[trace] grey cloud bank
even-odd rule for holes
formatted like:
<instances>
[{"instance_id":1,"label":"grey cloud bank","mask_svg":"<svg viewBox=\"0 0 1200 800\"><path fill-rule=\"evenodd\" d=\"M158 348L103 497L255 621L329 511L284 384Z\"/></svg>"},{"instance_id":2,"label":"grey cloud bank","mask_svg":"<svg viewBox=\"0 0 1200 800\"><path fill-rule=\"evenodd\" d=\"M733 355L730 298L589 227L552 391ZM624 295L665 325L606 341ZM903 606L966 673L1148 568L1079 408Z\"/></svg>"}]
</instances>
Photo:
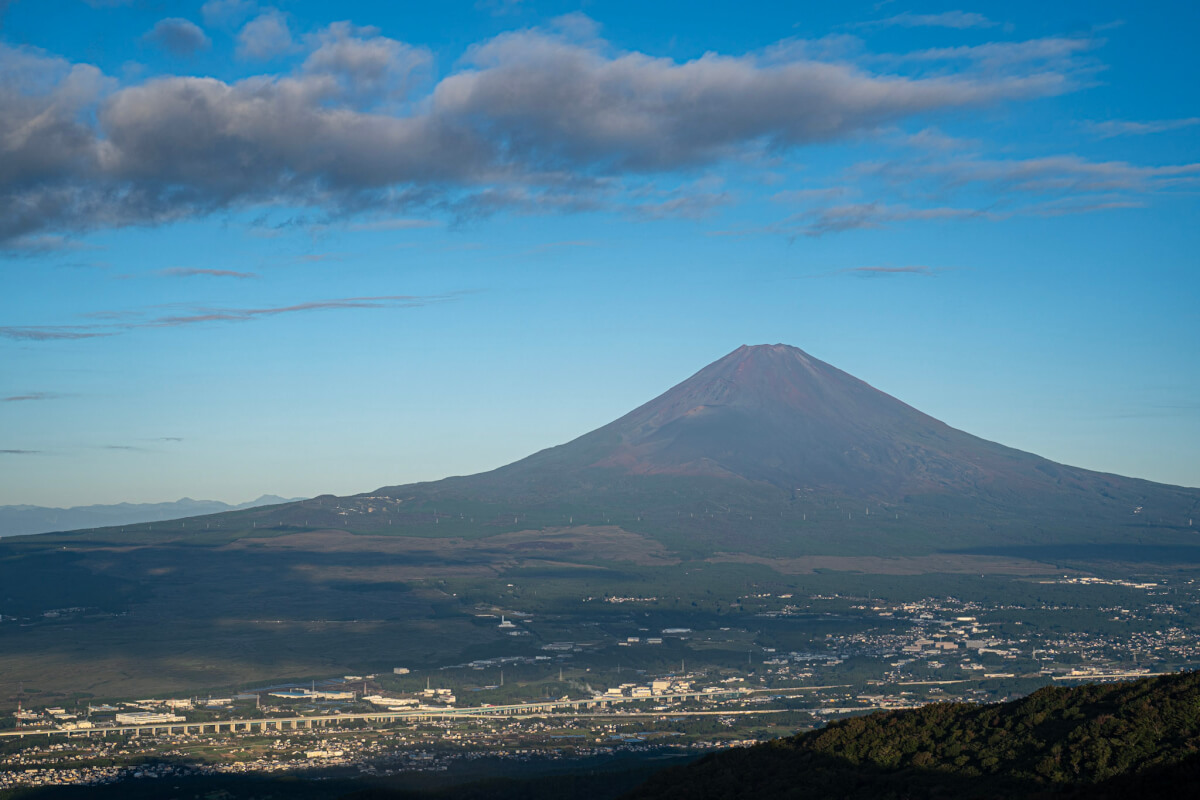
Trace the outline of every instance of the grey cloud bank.
<instances>
[{"instance_id":1,"label":"grey cloud bank","mask_svg":"<svg viewBox=\"0 0 1200 800\"><path fill-rule=\"evenodd\" d=\"M444 213L467 216L507 209L534 213L621 207L623 177L712 165L729 158L843 139L917 115L1068 91L1073 85L1073 55L1092 46L1047 39L948 53L947 58L986 61L990 69L924 76L873 73L843 60L822 60L798 42L743 56L708 55L686 62L612 50L587 18L575 14L552 27L504 34L471 48L460 67L415 98L417 87L431 84L429 51L341 22L296 41L282 15L267 11L247 22L238 36L245 58L273 58L300 47L306 54L290 72L257 76L231 83L207 77L164 77L125 87L95 68L29 49L0 45L0 240L15 248L57 234L131 225L154 225L214 212L283 204L312 208L329 219L363 213ZM642 216L698 215L726 200L718 192L645 205ZM200 43L184 20L163 20L162 42L180 52ZM214 19L250 8L228 1L205 6Z\"/></svg>"}]
</instances>

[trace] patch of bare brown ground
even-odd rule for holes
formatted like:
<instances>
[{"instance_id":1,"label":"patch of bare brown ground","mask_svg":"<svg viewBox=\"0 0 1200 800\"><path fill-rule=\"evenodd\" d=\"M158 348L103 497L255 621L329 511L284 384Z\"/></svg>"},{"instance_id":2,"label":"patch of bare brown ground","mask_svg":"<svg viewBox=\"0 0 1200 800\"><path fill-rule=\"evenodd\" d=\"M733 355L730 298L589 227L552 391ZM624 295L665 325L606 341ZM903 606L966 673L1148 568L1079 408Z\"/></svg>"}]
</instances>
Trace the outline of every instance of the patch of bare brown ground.
<instances>
[{"instance_id":1,"label":"patch of bare brown ground","mask_svg":"<svg viewBox=\"0 0 1200 800\"><path fill-rule=\"evenodd\" d=\"M1049 564L1025 559L985 556L939 554L905 557L886 557L864 556L859 557L813 556L790 558L767 558L745 554L721 553L706 560L713 562L753 563L765 565L782 574L810 574L822 570L890 575L944 574L949 573L978 574L1028 575L1063 574L1077 572Z\"/></svg>"},{"instance_id":2,"label":"patch of bare brown ground","mask_svg":"<svg viewBox=\"0 0 1200 800\"><path fill-rule=\"evenodd\" d=\"M556 561L576 562L593 560L627 562L647 566L663 566L679 563L661 544L647 537L626 531L616 526L575 526L511 532L481 539L449 538L429 538L356 534L338 530L315 531L274 537L240 539L223 547L228 550L263 548L310 552L373 552L389 554L452 558L490 556L499 560L522 561L552 557Z\"/></svg>"}]
</instances>

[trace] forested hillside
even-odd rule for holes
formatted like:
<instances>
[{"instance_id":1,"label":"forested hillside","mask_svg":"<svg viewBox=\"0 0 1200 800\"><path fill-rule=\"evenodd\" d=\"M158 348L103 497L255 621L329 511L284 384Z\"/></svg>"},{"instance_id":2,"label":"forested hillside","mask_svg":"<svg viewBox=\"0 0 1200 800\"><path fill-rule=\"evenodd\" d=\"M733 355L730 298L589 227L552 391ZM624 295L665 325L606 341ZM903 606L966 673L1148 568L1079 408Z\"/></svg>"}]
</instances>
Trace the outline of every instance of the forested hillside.
<instances>
[{"instance_id":1,"label":"forested hillside","mask_svg":"<svg viewBox=\"0 0 1200 800\"><path fill-rule=\"evenodd\" d=\"M980 798L1044 796L1123 797L1134 791L1170 792L1182 787L1194 787L1178 796L1191 796L1200 771L1200 673L1187 673L1127 683L1045 688L1021 700L990 706L946 703L843 720L818 730L748 748L715 754L691 765L661 772L629 797L642 800L685 798Z\"/></svg>"}]
</instances>

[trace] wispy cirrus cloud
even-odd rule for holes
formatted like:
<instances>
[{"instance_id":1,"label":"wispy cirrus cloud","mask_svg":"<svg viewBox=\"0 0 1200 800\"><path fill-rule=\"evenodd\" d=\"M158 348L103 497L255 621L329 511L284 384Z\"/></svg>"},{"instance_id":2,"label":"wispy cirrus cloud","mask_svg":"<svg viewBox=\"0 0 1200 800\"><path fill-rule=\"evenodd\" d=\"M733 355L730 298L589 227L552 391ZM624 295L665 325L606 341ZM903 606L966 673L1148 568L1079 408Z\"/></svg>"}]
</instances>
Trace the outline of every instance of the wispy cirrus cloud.
<instances>
[{"instance_id":1,"label":"wispy cirrus cloud","mask_svg":"<svg viewBox=\"0 0 1200 800\"><path fill-rule=\"evenodd\" d=\"M21 235L7 241L0 240L6 255L10 257L17 256L39 257L53 254L95 249L96 247L65 236L56 234L38 234L36 235Z\"/></svg>"},{"instance_id":2,"label":"wispy cirrus cloud","mask_svg":"<svg viewBox=\"0 0 1200 800\"><path fill-rule=\"evenodd\" d=\"M751 228L711 231L709 235L740 237L767 234L783 235L789 238L804 237L817 237L859 230L878 230L902 223L972 219L984 221L999 221L1021 216L1052 217L1144 207L1145 203L1139 200L1115 198L1064 198L1020 205L1009 209L993 207L943 206L920 207L876 201L810 209L769 225Z\"/></svg>"},{"instance_id":3,"label":"wispy cirrus cloud","mask_svg":"<svg viewBox=\"0 0 1200 800\"><path fill-rule=\"evenodd\" d=\"M27 392L27 393L9 396L0 398L0 402L21 402L40 401L58 399L66 396L62 394L53 392Z\"/></svg>"},{"instance_id":4,"label":"wispy cirrus cloud","mask_svg":"<svg viewBox=\"0 0 1200 800\"><path fill-rule=\"evenodd\" d=\"M241 322L287 314L327 310L346 309L416 308L451 300L454 295L427 296L394 295L390 296L356 297L307 302L285 306L254 308L208 308L189 313L163 316L127 327L151 328L173 327L211 322Z\"/></svg>"},{"instance_id":5,"label":"wispy cirrus cloud","mask_svg":"<svg viewBox=\"0 0 1200 800\"><path fill-rule=\"evenodd\" d=\"M261 277L257 273L218 269L175 267L159 270L158 274L167 277L194 277L198 276L219 277L227 277L241 279L251 279Z\"/></svg>"},{"instance_id":6,"label":"wispy cirrus cloud","mask_svg":"<svg viewBox=\"0 0 1200 800\"><path fill-rule=\"evenodd\" d=\"M1128 407L1100 416L1100 418L1113 419L1132 419L1157 418L1183 416L1193 416L1200 411L1200 403L1176 403L1172 404L1156 403L1142 403L1134 406Z\"/></svg>"},{"instance_id":7,"label":"wispy cirrus cloud","mask_svg":"<svg viewBox=\"0 0 1200 800\"><path fill-rule=\"evenodd\" d=\"M1191 186L1200 181L1200 162L1157 166L1141 166L1122 161L1092 161L1073 154L1021 159L995 159L967 156L935 161L897 160L860 164L852 170L856 175L878 177L895 185L911 186L916 182L951 190L971 186L983 186L1011 192L1038 194L1114 192L1150 193L1180 186Z\"/></svg>"},{"instance_id":8,"label":"wispy cirrus cloud","mask_svg":"<svg viewBox=\"0 0 1200 800\"><path fill-rule=\"evenodd\" d=\"M76 326L62 325L0 327L0 338L23 341L46 341L80 339L118 335L135 330L169 328L208 323L243 322L291 314L335 310L358 309L406 309L422 307L456 300L469 292L461 291L438 295L395 295L354 297L304 302L289 305L250 308L210 307L189 306L186 311L112 322ZM97 312L107 314L120 312Z\"/></svg>"},{"instance_id":9,"label":"wispy cirrus cloud","mask_svg":"<svg viewBox=\"0 0 1200 800\"><path fill-rule=\"evenodd\" d=\"M945 270L922 265L911 265L894 267L886 266L868 266L845 268L836 271L836 274L851 275L868 278L873 278L910 275L931 277Z\"/></svg>"},{"instance_id":10,"label":"wispy cirrus cloud","mask_svg":"<svg viewBox=\"0 0 1200 800\"><path fill-rule=\"evenodd\" d=\"M45 326L0 326L0 338L18 341L51 341L89 339L116 335L117 331L109 330L98 330L99 326L72 326L49 325Z\"/></svg>"},{"instance_id":11,"label":"wispy cirrus cloud","mask_svg":"<svg viewBox=\"0 0 1200 800\"><path fill-rule=\"evenodd\" d=\"M645 220L659 220L671 218L700 219L709 216L719 208L733 202L732 194L724 191L704 191L700 192L685 192L661 201L640 203L630 206L626 212L634 218Z\"/></svg>"},{"instance_id":12,"label":"wispy cirrus cloud","mask_svg":"<svg viewBox=\"0 0 1200 800\"><path fill-rule=\"evenodd\" d=\"M409 218L389 218L384 219L364 221L350 224L349 229L353 231L383 231L416 230L442 226L440 221L431 219Z\"/></svg>"},{"instance_id":13,"label":"wispy cirrus cloud","mask_svg":"<svg viewBox=\"0 0 1200 800\"><path fill-rule=\"evenodd\" d=\"M797 276L802 279L830 278L844 276L866 279L902 278L909 276L924 278L930 278L953 269L944 267L933 267L926 265L882 266L873 265L871 266L847 267L806 275Z\"/></svg>"},{"instance_id":14,"label":"wispy cirrus cloud","mask_svg":"<svg viewBox=\"0 0 1200 800\"><path fill-rule=\"evenodd\" d=\"M718 208L731 204L734 199L733 194L724 188L724 179L710 175L680 185L663 187L653 182L627 191L632 201L623 208L627 216L640 220L685 219L700 219L710 216Z\"/></svg>"},{"instance_id":15,"label":"wispy cirrus cloud","mask_svg":"<svg viewBox=\"0 0 1200 800\"><path fill-rule=\"evenodd\" d=\"M908 28L923 27L938 27L956 29L983 28L993 28L1000 24L979 13L955 10L932 14L917 14L905 12L884 19L854 24L850 27L866 28L904 27Z\"/></svg>"},{"instance_id":16,"label":"wispy cirrus cloud","mask_svg":"<svg viewBox=\"0 0 1200 800\"><path fill-rule=\"evenodd\" d=\"M0 455L27 455L38 454L44 451L39 450L19 449L0 449Z\"/></svg>"},{"instance_id":17,"label":"wispy cirrus cloud","mask_svg":"<svg viewBox=\"0 0 1200 800\"><path fill-rule=\"evenodd\" d=\"M1052 217L1127 209L1144 208L1148 203L1139 199L1125 198L1119 195L1086 196L1080 197L1064 197L1028 205L1008 214L996 213L995 217L1001 219L1017 215Z\"/></svg>"},{"instance_id":18,"label":"wispy cirrus cloud","mask_svg":"<svg viewBox=\"0 0 1200 800\"><path fill-rule=\"evenodd\" d=\"M1094 53L1106 44L1102 37L1082 36L1054 36L1021 40L995 41L974 45L929 48L915 51L881 53L868 57L876 64L902 70L915 70L917 75L935 76L950 71L982 72L1007 83L1013 88L1020 86L1032 96L1056 96L1094 85L1105 66Z\"/></svg>"},{"instance_id":19,"label":"wispy cirrus cloud","mask_svg":"<svg viewBox=\"0 0 1200 800\"><path fill-rule=\"evenodd\" d=\"M1071 153L1032 158L989 158L968 151L968 142L956 139L954 147L926 147L926 142L900 137L903 153L897 157L859 163L843 171L836 186L780 191L770 198L780 204L799 206L799 211L778 222L756 227L715 231L710 235L743 236L768 234L815 237L857 230L875 230L909 222L967 219L1001 221L1021 217L1053 217L1144 208L1152 198L1170 193L1189 192L1200 186L1200 162L1149 166L1114 160L1097 162ZM851 196L872 199L859 202L844 202Z\"/></svg>"},{"instance_id":20,"label":"wispy cirrus cloud","mask_svg":"<svg viewBox=\"0 0 1200 800\"><path fill-rule=\"evenodd\" d=\"M1159 133L1191 127L1200 124L1200 116L1174 119L1143 121L1120 120L1089 121L1084 125L1088 131L1101 138L1109 138L1132 135L1139 136Z\"/></svg>"},{"instance_id":21,"label":"wispy cirrus cloud","mask_svg":"<svg viewBox=\"0 0 1200 800\"><path fill-rule=\"evenodd\" d=\"M848 204L818 209L800 216L794 220L793 231L811 237L816 237L858 229L878 229L897 222L959 219L982 216L986 213L970 208L948 207L914 207L876 202Z\"/></svg>"}]
</instances>

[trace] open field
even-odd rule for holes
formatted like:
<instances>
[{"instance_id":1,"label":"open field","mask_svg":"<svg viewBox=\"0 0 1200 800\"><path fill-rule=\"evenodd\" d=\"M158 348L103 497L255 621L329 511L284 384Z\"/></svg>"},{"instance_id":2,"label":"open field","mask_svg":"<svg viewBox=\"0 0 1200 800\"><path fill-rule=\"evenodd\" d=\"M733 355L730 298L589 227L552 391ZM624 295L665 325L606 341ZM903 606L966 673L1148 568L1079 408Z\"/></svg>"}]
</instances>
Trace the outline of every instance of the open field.
<instances>
[{"instance_id":1,"label":"open field","mask_svg":"<svg viewBox=\"0 0 1200 800\"><path fill-rule=\"evenodd\" d=\"M718 554L706 560L713 563L736 563L759 564L785 575L811 574L823 571L851 572L878 575L917 575L940 574L1042 575L1062 573L1063 569L1054 564L1027 559L951 554L938 554L923 556L874 557L870 556L816 556L771 559L745 554Z\"/></svg>"},{"instance_id":2,"label":"open field","mask_svg":"<svg viewBox=\"0 0 1200 800\"><path fill-rule=\"evenodd\" d=\"M0 544L0 703L10 708L21 694L51 698L130 696L157 693L195 693L279 678L390 670L394 665L427 666L537 650L553 641L616 641L617 629L602 633L608 621L629 617L629 607L605 598L635 598L648 616L642 627L714 628L769 608L750 600L755 594L818 593L906 598L952 593L982 599L1026 596L1037 577L1083 574L1078 563L994 555L935 553L919 556L812 556L772 559L748 553L718 553L691 560L656 540L615 525L511 530L480 538L356 534L342 530L283 532L215 541L148 545L97 536L19 538ZM507 636L486 613L535 614L523 637ZM1133 574L1139 565L1110 562L1089 569ZM687 657L687 652L665 646L663 659ZM1037 588L1042 597L1055 593L1051 587Z\"/></svg>"}]
</instances>

